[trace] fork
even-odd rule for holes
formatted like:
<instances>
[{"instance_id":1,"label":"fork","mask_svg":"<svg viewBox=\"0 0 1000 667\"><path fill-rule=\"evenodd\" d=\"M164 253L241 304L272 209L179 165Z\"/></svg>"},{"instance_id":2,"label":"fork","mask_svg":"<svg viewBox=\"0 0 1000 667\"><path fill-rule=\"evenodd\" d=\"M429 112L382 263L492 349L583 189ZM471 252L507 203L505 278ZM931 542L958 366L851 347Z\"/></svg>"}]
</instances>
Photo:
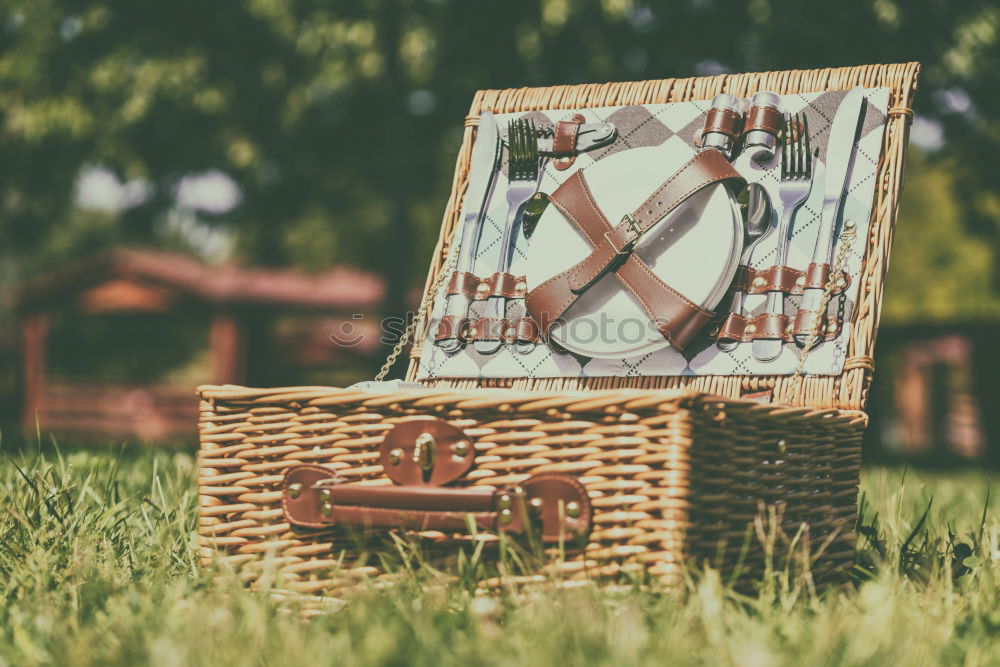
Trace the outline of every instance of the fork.
<instances>
[{"instance_id":1,"label":"fork","mask_svg":"<svg viewBox=\"0 0 1000 667\"><path fill-rule=\"evenodd\" d=\"M536 128L533 122L523 120L511 121L508 128L508 151L509 160L507 198L508 212L500 245L500 254L497 266L497 273L506 273L510 270L522 207L535 192L538 186L540 168ZM501 296L490 296L483 311L483 318L502 320L506 313L506 298ZM481 354L487 355L495 353L503 345L500 334L497 340L474 340L474 349Z\"/></svg>"},{"instance_id":2,"label":"fork","mask_svg":"<svg viewBox=\"0 0 1000 667\"><path fill-rule=\"evenodd\" d=\"M776 252L775 266L787 266L792 223L796 213L808 196L812 186L813 160L810 144L807 119L804 114L786 115L782 150L781 175L778 192L778 197L781 203L781 215L778 231L778 244ZM755 360L767 362L774 360L781 354L783 342L781 338L754 339L752 343L752 353ZM765 309L766 314L777 315L783 312L783 293L779 291L768 291Z\"/></svg>"}]
</instances>

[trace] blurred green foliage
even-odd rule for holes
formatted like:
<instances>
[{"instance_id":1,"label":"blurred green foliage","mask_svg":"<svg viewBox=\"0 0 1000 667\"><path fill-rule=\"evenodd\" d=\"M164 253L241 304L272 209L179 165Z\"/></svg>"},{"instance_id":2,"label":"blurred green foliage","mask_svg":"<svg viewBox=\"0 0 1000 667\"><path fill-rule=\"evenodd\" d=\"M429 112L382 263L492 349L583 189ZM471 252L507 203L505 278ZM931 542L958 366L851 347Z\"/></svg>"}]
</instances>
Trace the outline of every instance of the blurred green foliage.
<instances>
[{"instance_id":1,"label":"blurred green foliage","mask_svg":"<svg viewBox=\"0 0 1000 667\"><path fill-rule=\"evenodd\" d=\"M883 316L886 321L896 323L966 321L996 321L1000 316L1000 297L997 292L995 268L997 245L980 234L970 233L967 209L958 198L961 159L955 156L930 157L915 149L910 153L907 170L905 195L902 199L887 285ZM997 192L984 191L979 194L983 200L997 199Z\"/></svg>"},{"instance_id":2,"label":"blurred green foliage","mask_svg":"<svg viewBox=\"0 0 1000 667\"><path fill-rule=\"evenodd\" d=\"M887 317L901 318L996 315L994 259L1000 216L991 163L1000 143L1000 8L993 3L889 0L804 3L787 0L649 2L640 0L516 0L502 3L461 0L262 0L139 2L132 0L3 0L0 5L0 251L8 276L23 276L111 243L176 247L193 243L164 222L176 208L176 190L183 177L216 169L234 179L241 193L239 206L225 212L189 211L199 222L234 234L237 256L255 263L321 268L338 261L375 269L391 281L387 311L400 312L409 286L420 283L448 193L465 111L475 89L913 60L925 62L917 116L943 125L944 145L911 165ZM81 212L73 201L80 170L95 166L107 167L123 181L145 182L149 197L117 213ZM918 289L928 275L944 279L931 290Z\"/></svg>"}]
</instances>

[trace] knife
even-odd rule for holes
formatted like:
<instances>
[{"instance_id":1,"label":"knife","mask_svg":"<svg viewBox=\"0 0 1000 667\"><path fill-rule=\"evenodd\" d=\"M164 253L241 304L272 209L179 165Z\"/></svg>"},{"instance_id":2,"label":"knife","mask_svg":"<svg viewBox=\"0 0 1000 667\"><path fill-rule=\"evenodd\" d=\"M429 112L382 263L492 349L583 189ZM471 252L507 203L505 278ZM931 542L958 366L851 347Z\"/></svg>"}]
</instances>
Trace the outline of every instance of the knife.
<instances>
[{"instance_id":1,"label":"knife","mask_svg":"<svg viewBox=\"0 0 1000 667\"><path fill-rule=\"evenodd\" d=\"M845 196L848 179L851 172L856 152L855 148L865 116L865 106L864 89L859 86L850 90L843 98L834 117L829 135L826 154L825 185L821 222L811 262L815 264L830 264L832 260L835 232ZM800 310L815 311L820 307L825 290L822 286L804 289ZM796 334L795 340L800 346L805 344L809 334ZM823 340L821 336L816 336L817 345Z\"/></svg>"},{"instance_id":2,"label":"knife","mask_svg":"<svg viewBox=\"0 0 1000 667\"><path fill-rule=\"evenodd\" d=\"M470 168L470 179L465 198L464 216L455 271L471 273L479 245L486 213L500 163L501 143L494 114L487 110L480 113L477 133L472 152ZM471 300L465 293L455 293L446 298L445 315L463 318L467 316ZM435 341L436 345L449 353L457 352L463 345L461 339L454 337Z\"/></svg>"}]
</instances>

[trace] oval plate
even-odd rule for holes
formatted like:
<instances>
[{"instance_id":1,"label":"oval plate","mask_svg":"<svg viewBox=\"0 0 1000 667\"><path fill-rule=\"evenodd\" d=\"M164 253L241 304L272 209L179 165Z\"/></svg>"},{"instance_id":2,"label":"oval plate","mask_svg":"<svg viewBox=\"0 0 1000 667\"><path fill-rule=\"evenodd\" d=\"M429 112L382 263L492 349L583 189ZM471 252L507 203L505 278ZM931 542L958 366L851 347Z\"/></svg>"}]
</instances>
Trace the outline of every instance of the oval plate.
<instances>
[{"instance_id":1,"label":"oval plate","mask_svg":"<svg viewBox=\"0 0 1000 667\"><path fill-rule=\"evenodd\" d=\"M734 195L722 184L706 187L655 225L641 240L635 252L658 277L694 303L711 310L722 300L735 274L743 241L742 218ZM564 314L563 322L552 328L552 339L567 350L586 357L616 359L648 354L669 346L634 296L624 289L617 277L609 273L584 293ZM625 150L601 160L586 168L586 181L599 207L613 225L638 206L691 156L669 140L660 146ZM554 206L547 207L530 242L525 272L529 289L568 269L589 255L592 249L585 236Z\"/></svg>"}]
</instances>

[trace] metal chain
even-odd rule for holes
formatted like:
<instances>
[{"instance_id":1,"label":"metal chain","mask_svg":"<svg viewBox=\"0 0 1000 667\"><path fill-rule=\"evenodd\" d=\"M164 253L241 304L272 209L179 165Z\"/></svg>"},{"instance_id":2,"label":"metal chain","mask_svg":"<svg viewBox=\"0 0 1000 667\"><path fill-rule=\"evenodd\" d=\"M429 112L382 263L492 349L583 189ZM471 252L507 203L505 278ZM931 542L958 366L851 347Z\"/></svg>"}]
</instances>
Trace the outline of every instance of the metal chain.
<instances>
[{"instance_id":1,"label":"metal chain","mask_svg":"<svg viewBox=\"0 0 1000 667\"><path fill-rule=\"evenodd\" d=\"M844 229L839 238L840 246L836 260L825 288L823 296L801 354L797 365L787 390L782 401L789 404L796 395L804 375L804 367L816 340L824 326L824 321L827 317L829 304L833 292L841 278L848 249L853 243L856 237L856 226L851 220L844 224ZM838 319L842 320L842 308L838 314Z\"/></svg>"},{"instance_id":2,"label":"metal chain","mask_svg":"<svg viewBox=\"0 0 1000 667\"><path fill-rule=\"evenodd\" d=\"M391 369L406 346L428 315L433 305L434 300L443 285L456 267L459 254L457 251L453 251L429 290L424 296L417 313L412 322L407 326L375 377L374 381L382 381Z\"/></svg>"}]
</instances>

